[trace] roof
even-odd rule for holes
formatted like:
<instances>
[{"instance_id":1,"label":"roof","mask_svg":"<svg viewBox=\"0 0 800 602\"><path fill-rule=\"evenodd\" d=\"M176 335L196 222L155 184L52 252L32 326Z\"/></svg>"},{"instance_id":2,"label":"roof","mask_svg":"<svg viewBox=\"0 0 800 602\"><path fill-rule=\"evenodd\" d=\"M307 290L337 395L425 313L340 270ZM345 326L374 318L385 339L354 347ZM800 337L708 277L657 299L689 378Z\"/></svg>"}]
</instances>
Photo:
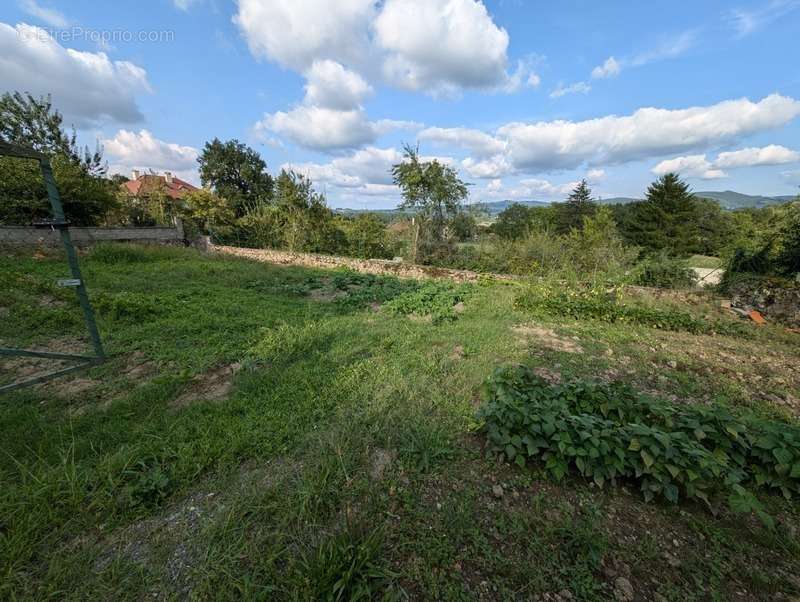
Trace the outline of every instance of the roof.
<instances>
[{"instance_id":1,"label":"roof","mask_svg":"<svg viewBox=\"0 0 800 602\"><path fill-rule=\"evenodd\" d=\"M186 193L198 190L197 187L173 175L169 183L164 175L150 174L143 174L134 180L130 180L122 184L121 188L133 195L138 196L144 196L159 191L166 193L170 198L177 199L182 198Z\"/></svg>"}]
</instances>

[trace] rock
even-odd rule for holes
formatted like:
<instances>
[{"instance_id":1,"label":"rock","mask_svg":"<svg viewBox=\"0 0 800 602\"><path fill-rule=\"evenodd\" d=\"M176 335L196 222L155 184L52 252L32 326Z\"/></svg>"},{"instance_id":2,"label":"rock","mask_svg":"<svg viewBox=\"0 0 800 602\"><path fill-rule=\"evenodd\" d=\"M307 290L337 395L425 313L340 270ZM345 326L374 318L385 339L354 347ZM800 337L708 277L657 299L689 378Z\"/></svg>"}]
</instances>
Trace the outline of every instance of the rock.
<instances>
[{"instance_id":1,"label":"rock","mask_svg":"<svg viewBox=\"0 0 800 602\"><path fill-rule=\"evenodd\" d=\"M499 485L494 485L492 488L492 492L495 497L498 498L502 498L504 494L503 486Z\"/></svg>"},{"instance_id":2,"label":"rock","mask_svg":"<svg viewBox=\"0 0 800 602\"><path fill-rule=\"evenodd\" d=\"M627 578L623 577L618 577L614 583L614 598L619 602L633 602L634 598L634 593L633 586Z\"/></svg>"},{"instance_id":3,"label":"rock","mask_svg":"<svg viewBox=\"0 0 800 602\"><path fill-rule=\"evenodd\" d=\"M677 363L675 360L672 360L668 361L668 366L672 369L676 369L677 367Z\"/></svg>"}]
</instances>

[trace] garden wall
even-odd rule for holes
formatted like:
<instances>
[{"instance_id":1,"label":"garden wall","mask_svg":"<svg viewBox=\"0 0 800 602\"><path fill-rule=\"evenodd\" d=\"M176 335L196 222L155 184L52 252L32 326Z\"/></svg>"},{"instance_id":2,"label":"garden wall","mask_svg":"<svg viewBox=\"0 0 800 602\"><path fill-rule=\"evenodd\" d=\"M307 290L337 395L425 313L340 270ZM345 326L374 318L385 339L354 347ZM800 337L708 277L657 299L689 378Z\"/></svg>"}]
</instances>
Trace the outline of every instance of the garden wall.
<instances>
[{"instance_id":1,"label":"garden wall","mask_svg":"<svg viewBox=\"0 0 800 602\"><path fill-rule=\"evenodd\" d=\"M179 224L175 227L118 227L112 228L90 227L70 227L69 231L73 242L76 246L88 246L97 242L111 241L173 244L184 241L183 227ZM61 246L61 238L58 230L20 226L0 226L0 246L35 246L56 247Z\"/></svg>"},{"instance_id":2,"label":"garden wall","mask_svg":"<svg viewBox=\"0 0 800 602\"><path fill-rule=\"evenodd\" d=\"M269 249L253 249L214 245L209 245L208 250L258 261L281 265L293 265L316 268L348 268L363 273L418 279L438 278L452 280L458 282L475 282L484 275L472 271L451 269L407 263L402 261L373 259L361 259L346 257L284 251ZM511 276L492 274L492 278L502 280L513 280Z\"/></svg>"}]
</instances>

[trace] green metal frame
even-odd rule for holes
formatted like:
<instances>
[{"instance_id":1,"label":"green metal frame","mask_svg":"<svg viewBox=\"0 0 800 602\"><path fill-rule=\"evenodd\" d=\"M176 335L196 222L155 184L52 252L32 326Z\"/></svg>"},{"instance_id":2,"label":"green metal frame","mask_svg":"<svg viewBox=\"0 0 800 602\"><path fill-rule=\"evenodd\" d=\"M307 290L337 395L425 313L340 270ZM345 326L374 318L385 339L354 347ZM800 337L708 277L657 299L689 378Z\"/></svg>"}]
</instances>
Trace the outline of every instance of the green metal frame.
<instances>
[{"instance_id":1,"label":"green metal frame","mask_svg":"<svg viewBox=\"0 0 800 602\"><path fill-rule=\"evenodd\" d=\"M69 233L69 228L49 161L46 155L37 152L32 149L0 141L0 156L8 156L36 160L39 164L52 210L53 219L36 224L35 226L59 231L66 253L72 279L60 281L61 285L74 287L94 349L94 355L69 354L11 348L0 348L0 356L19 356L79 362L75 365L22 381L0 386L0 393L39 383L100 364L106 360L106 356L94 314L80 270L77 254Z\"/></svg>"}]
</instances>

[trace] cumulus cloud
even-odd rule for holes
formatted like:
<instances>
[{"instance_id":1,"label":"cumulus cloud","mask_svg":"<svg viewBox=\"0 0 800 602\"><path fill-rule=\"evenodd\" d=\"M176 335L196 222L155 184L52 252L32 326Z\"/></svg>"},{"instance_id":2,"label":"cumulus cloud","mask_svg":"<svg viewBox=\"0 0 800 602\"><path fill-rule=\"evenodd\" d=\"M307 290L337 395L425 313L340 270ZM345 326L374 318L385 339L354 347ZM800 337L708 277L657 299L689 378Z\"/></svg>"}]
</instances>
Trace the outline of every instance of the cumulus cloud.
<instances>
[{"instance_id":1,"label":"cumulus cloud","mask_svg":"<svg viewBox=\"0 0 800 602\"><path fill-rule=\"evenodd\" d=\"M667 173L674 172L687 177L695 177L703 179L717 179L727 177L727 174L722 170L714 168L713 164L709 162L704 154L684 156L662 161L655 166L651 171L657 175L663 175Z\"/></svg>"},{"instance_id":2,"label":"cumulus cloud","mask_svg":"<svg viewBox=\"0 0 800 602\"><path fill-rule=\"evenodd\" d=\"M540 82L529 61L520 60L514 73L509 73L507 51L509 39L507 32L495 24L483 3L478 0L387 0L381 4L371 0L343 0L335 2L321 2L317 0L238 0L238 10L233 19L244 36L253 55L271 60L303 74L316 61L331 60L370 75L381 73L386 83L399 88L435 94L453 94L465 88L499 91L513 91L524 85L535 86Z\"/></svg>"},{"instance_id":3,"label":"cumulus cloud","mask_svg":"<svg viewBox=\"0 0 800 602\"><path fill-rule=\"evenodd\" d=\"M340 64L331 60L314 61L306 74L307 82L306 87L306 101L310 104L333 109L346 110L359 106L362 100L373 91L371 87L359 74L346 69Z\"/></svg>"},{"instance_id":4,"label":"cumulus cloud","mask_svg":"<svg viewBox=\"0 0 800 602\"><path fill-rule=\"evenodd\" d=\"M606 175L605 170L601 169L591 169L587 171L586 178L589 181L596 182L605 179Z\"/></svg>"},{"instance_id":5,"label":"cumulus cloud","mask_svg":"<svg viewBox=\"0 0 800 602\"><path fill-rule=\"evenodd\" d=\"M619 74L621 70L620 64L612 55L601 65L598 66L593 69L591 75L593 79L601 79L613 77Z\"/></svg>"},{"instance_id":6,"label":"cumulus cloud","mask_svg":"<svg viewBox=\"0 0 800 602\"><path fill-rule=\"evenodd\" d=\"M19 0L19 7L26 13L53 27L62 28L69 26L69 20L58 10L40 5L34 0Z\"/></svg>"},{"instance_id":7,"label":"cumulus cloud","mask_svg":"<svg viewBox=\"0 0 800 602\"><path fill-rule=\"evenodd\" d=\"M112 138L102 140L105 151L111 162L110 171L128 175L132 169L153 169L159 171L171 171L182 177L195 180L198 152L196 148L163 141L155 137L150 131L143 129L138 132L122 129Z\"/></svg>"},{"instance_id":8,"label":"cumulus cloud","mask_svg":"<svg viewBox=\"0 0 800 602\"><path fill-rule=\"evenodd\" d=\"M498 129L495 137L506 142L506 152L515 168L522 170L544 170L558 168L573 168L585 163L596 165L619 163L726 143L748 135L772 129L784 125L800 115L800 101L774 94L756 102L747 99L729 100L708 106L674 110L653 108L643 108L627 116L609 116L576 122L562 120L531 123L510 123Z\"/></svg>"},{"instance_id":9,"label":"cumulus cloud","mask_svg":"<svg viewBox=\"0 0 800 602\"><path fill-rule=\"evenodd\" d=\"M94 125L101 121L108 120L124 123L138 122L143 118L136 102L136 94L151 91L145 70L129 61L111 61L104 52L95 53L79 51L62 47L44 29L20 23L15 28L0 22L0 92L15 90L27 91L35 95L52 94L55 106L79 127Z\"/></svg>"},{"instance_id":10,"label":"cumulus cloud","mask_svg":"<svg viewBox=\"0 0 800 602\"><path fill-rule=\"evenodd\" d=\"M328 150L350 148L369 143L375 140L379 134L374 124L370 122L366 114L362 109L338 110L321 107L301 105L287 112L281 111L265 115L263 119L256 124L255 131L259 137L263 137L264 132L273 132L290 140L300 146L311 149Z\"/></svg>"},{"instance_id":11,"label":"cumulus cloud","mask_svg":"<svg viewBox=\"0 0 800 602\"><path fill-rule=\"evenodd\" d=\"M364 60L369 44L368 27L375 14L375 0L338 0L334 2L321 2L317 0L238 0L238 11L233 18L234 23L239 27L253 55L274 61L287 68L303 73L316 60L330 59L345 64L359 64Z\"/></svg>"},{"instance_id":12,"label":"cumulus cloud","mask_svg":"<svg viewBox=\"0 0 800 602\"><path fill-rule=\"evenodd\" d=\"M797 162L800 162L800 153L779 145L770 145L763 147L752 147L730 152L724 152L719 154L714 164L721 168L730 168L745 167L765 165L778 165Z\"/></svg>"},{"instance_id":13,"label":"cumulus cloud","mask_svg":"<svg viewBox=\"0 0 800 602\"><path fill-rule=\"evenodd\" d=\"M505 155L496 155L484 160L476 160L469 156L461 162L461 166L471 177L480 178L489 178L494 179L511 174L515 171Z\"/></svg>"},{"instance_id":14,"label":"cumulus cloud","mask_svg":"<svg viewBox=\"0 0 800 602\"><path fill-rule=\"evenodd\" d=\"M563 83L559 83L557 87L550 92L549 97L555 99L570 94L580 93L585 94L591 91L591 86L585 82L580 81L569 85L564 85Z\"/></svg>"},{"instance_id":15,"label":"cumulus cloud","mask_svg":"<svg viewBox=\"0 0 800 602\"><path fill-rule=\"evenodd\" d=\"M396 86L407 89L445 92L461 88L494 88L506 86L510 77L506 70L508 61L507 52L509 37L506 31L495 24L483 3L475 0L428 0L422 3L414 0L387 0L374 23L376 42L387 54L382 66L387 80Z\"/></svg>"},{"instance_id":16,"label":"cumulus cloud","mask_svg":"<svg viewBox=\"0 0 800 602\"><path fill-rule=\"evenodd\" d=\"M506 147L504 142L482 131L466 128L448 128L432 127L425 129L419 133L418 138L422 141L429 141L440 146L454 146L468 150L471 154L480 157L489 157L503 151Z\"/></svg>"},{"instance_id":17,"label":"cumulus cloud","mask_svg":"<svg viewBox=\"0 0 800 602\"><path fill-rule=\"evenodd\" d=\"M570 182L558 184L545 179L535 178L525 178L514 183L510 186L505 186L500 179L492 179L484 189L475 192L492 199L517 200L529 200L548 201L561 200L574 189L578 182Z\"/></svg>"}]
</instances>

